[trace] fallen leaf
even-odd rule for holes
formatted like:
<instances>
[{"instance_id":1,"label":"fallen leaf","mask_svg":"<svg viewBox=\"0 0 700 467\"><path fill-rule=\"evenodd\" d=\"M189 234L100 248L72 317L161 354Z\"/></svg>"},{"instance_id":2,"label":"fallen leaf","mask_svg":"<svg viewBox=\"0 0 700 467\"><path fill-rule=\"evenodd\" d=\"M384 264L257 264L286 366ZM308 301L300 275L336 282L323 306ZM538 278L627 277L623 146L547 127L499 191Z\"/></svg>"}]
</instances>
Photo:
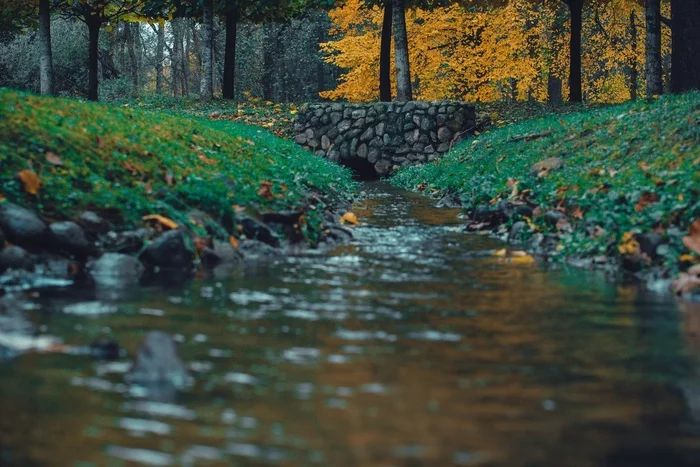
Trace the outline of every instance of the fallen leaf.
<instances>
[{"instance_id":1,"label":"fallen leaf","mask_svg":"<svg viewBox=\"0 0 700 467\"><path fill-rule=\"evenodd\" d=\"M700 289L700 264L692 267L685 273L681 273L678 278L673 282L672 287L675 293L680 295L689 293L696 289Z\"/></svg>"},{"instance_id":2,"label":"fallen leaf","mask_svg":"<svg viewBox=\"0 0 700 467\"><path fill-rule=\"evenodd\" d=\"M700 253L700 219L696 219L689 227L689 235L684 237L683 237L682 241L685 247L699 255Z\"/></svg>"},{"instance_id":3,"label":"fallen leaf","mask_svg":"<svg viewBox=\"0 0 700 467\"><path fill-rule=\"evenodd\" d=\"M576 206L571 214L571 217L575 219L582 220L584 217L583 213L580 207L578 206Z\"/></svg>"},{"instance_id":4,"label":"fallen leaf","mask_svg":"<svg viewBox=\"0 0 700 467\"><path fill-rule=\"evenodd\" d=\"M505 257L507 254L507 250L505 249L501 249L493 252L492 255L496 257Z\"/></svg>"},{"instance_id":5,"label":"fallen leaf","mask_svg":"<svg viewBox=\"0 0 700 467\"><path fill-rule=\"evenodd\" d=\"M178 229L178 224L172 220L163 216L159 215L147 215L142 218L145 221L149 221L151 220L157 222L157 223L170 229Z\"/></svg>"},{"instance_id":6,"label":"fallen leaf","mask_svg":"<svg viewBox=\"0 0 700 467\"><path fill-rule=\"evenodd\" d=\"M217 165L217 162L214 160L202 154L199 154L198 157L199 159L207 164L212 165Z\"/></svg>"},{"instance_id":7,"label":"fallen leaf","mask_svg":"<svg viewBox=\"0 0 700 467\"><path fill-rule=\"evenodd\" d=\"M640 253L640 247L639 243L635 240L634 233L626 232L623 236L619 245L618 246L618 250L620 254L625 255L632 255Z\"/></svg>"},{"instance_id":8,"label":"fallen leaf","mask_svg":"<svg viewBox=\"0 0 700 467\"><path fill-rule=\"evenodd\" d=\"M232 247L236 249L239 247L240 243L234 236L230 236L229 241Z\"/></svg>"},{"instance_id":9,"label":"fallen leaf","mask_svg":"<svg viewBox=\"0 0 700 467\"><path fill-rule=\"evenodd\" d=\"M18 171L17 175L23 185L26 192L33 195L37 194L41 186L41 182L37 174L30 170L24 170Z\"/></svg>"},{"instance_id":10,"label":"fallen leaf","mask_svg":"<svg viewBox=\"0 0 700 467\"><path fill-rule=\"evenodd\" d=\"M46 155L46 160L50 163L56 166L62 166L63 164L62 160L54 153L52 152L47 152Z\"/></svg>"},{"instance_id":11,"label":"fallen leaf","mask_svg":"<svg viewBox=\"0 0 700 467\"><path fill-rule=\"evenodd\" d=\"M174 184L174 180L172 172L169 169L165 176L166 185L171 186Z\"/></svg>"},{"instance_id":12,"label":"fallen leaf","mask_svg":"<svg viewBox=\"0 0 700 467\"><path fill-rule=\"evenodd\" d=\"M99 148L101 149L105 147L105 143L103 138L102 137L98 135L97 137L96 135L96 141L98 145Z\"/></svg>"},{"instance_id":13,"label":"fallen leaf","mask_svg":"<svg viewBox=\"0 0 700 467\"><path fill-rule=\"evenodd\" d=\"M341 223L346 223L354 225L359 225L359 222L356 216L353 212L348 212L343 215L339 221Z\"/></svg>"},{"instance_id":14,"label":"fallen leaf","mask_svg":"<svg viewBox=\"0 0 700 467\"><path fill-rule=\"evenodd\" d=\"M268 181L263 181L262 183L261 181L261 186L257 193L259 196L265 199L269 200L273 198L274 196L271 190L272 182Z\"/></svg>"},{"instance_id":15,"label":"fallen leaf","mask_svg":"<svg viewBox=\"0 0 700 467\"><path fill-rule=\"evenodd\" d=\"M195 251L199 254L197 255L202 255L206 249L212 245L212 239L209 237L194 237L194 243Z\"/></svg>"},{"instance_id":16,"label":"fallen leaf","mask_svg":"<svg viewBox=\"0 0 700 467\"><path fill-rule=\"evenodd\" d=\"M641 212L646 207L659 201L659 196L654 193L644 192L640 197L634 208L636 212Z\"/></svg>"}]
</instances>

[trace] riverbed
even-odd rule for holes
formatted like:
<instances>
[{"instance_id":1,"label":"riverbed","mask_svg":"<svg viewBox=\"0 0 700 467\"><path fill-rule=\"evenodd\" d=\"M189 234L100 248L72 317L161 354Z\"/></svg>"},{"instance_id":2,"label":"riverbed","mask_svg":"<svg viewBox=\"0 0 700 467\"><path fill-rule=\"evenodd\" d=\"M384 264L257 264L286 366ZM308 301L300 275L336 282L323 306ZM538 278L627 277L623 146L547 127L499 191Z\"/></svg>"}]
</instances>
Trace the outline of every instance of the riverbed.
<instances>
[{"instance_id":1,"label":"riverbed","mask_svg":"<svg viewBox=\"0 0 700 467\"><path fill-rule=\"evenodd\" d=\"M30 316L38 329L71 345L83 345L104 337L118 342L128 353L113 363L67 353L29 353L0 363L0 465L67 466L174 465L387 466L700 466L700 307L680 306L673 298L609 281L603 273L535 265L508 264L490 254L504 245L497 240L463 233L457 210L434 209L434 201L377 182L364 185L362 198L353 209L362 224L353 228L354 240L329 252L283 257L263 263L202 273L193 280L128 289L74 290L40 296ZM196 382L188 390L153 400L123 384L123 375L146 332L159 328L174 335ZM96 300L105 306L88 315L63 312L69 305Z\"/></svg>"}]
</instances>

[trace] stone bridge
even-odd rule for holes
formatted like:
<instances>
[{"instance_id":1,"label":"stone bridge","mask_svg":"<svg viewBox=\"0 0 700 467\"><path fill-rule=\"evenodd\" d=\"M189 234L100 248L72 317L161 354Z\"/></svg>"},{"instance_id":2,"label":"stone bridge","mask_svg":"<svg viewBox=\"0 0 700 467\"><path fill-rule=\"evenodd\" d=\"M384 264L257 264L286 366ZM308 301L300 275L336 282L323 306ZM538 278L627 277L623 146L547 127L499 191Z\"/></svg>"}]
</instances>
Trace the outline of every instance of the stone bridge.
<instances>
[{"instance_id":1,"label":"stone bridge","mask_svg":"<svg viewBox=\"0 0 700 467\"><path fill-rule=\"evenodd\" d=\"M310 104L302 108L294 124L295 139L296 143L323 157L351 168L363 179L376 178L404 166L424 163L435 159L447 152L464 137L473 132L476 126L476 115L474 106L463 102L443 101L430 102L410 101L406 102L353 104L345 103L322 103Z\"/></svg>"}]
</instances>

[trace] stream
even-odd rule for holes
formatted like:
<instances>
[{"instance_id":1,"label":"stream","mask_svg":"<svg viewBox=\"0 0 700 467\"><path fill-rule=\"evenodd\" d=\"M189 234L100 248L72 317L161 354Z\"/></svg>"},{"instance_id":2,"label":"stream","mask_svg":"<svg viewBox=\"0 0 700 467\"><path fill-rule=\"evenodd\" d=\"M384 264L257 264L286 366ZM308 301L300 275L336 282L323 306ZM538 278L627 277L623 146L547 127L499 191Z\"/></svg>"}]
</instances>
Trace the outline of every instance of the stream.
<instances>
[{"instance_id":1,"label":"stream","mask_svg":"<svg viewBox=\"0 0 700 467\"><path fill-rule=\"evenodd\" d=\"M192 281L128 290L74 290L42 296L30 317L41 332L77 346L102 338L113 339L130 353L113 363L78 355L29 353L0 363L0 465L36 466L217 465L256 466L621 466L700 466L700 308L682 310L672 297L651 294L631 285L612 284L602 273L502 263L489 252L504 245L490 238L463 234L456 210L435 210L434 201L376 182L363 185L363 200L353 209L362 223L353 229L355 240L328 253L308 253L241 268L215 270ZM122 377L146 332L155 328L174 334L196 381L190 389L166 399L148 400L124 385ZM63 313L67 305L100 299L102 314Z\"/></svg>"}]
</instances>

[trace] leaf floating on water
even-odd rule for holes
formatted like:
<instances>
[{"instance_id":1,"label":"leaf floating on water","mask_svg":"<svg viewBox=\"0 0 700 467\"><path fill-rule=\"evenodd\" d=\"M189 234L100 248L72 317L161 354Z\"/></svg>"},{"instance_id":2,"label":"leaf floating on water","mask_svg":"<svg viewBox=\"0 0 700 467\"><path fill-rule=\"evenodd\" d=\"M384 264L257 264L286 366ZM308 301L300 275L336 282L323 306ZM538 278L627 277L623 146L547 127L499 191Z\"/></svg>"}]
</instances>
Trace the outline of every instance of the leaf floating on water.
<instances>
[{"instance_id":1,"label":"leaf floating on water","mask_svg":"<svg viewBox=\"0 0 700 467\"><path fill-rule=\"evenodd\" d=\"M178 224L172 220L163 216L159 215L147 215L142 218L145 221L149 221L151 220L156 222L161 225L173 230L178 228Z\"/></svg>"},{"instance_id":2,"label":"leaf floating on water","mask_svg":"<svg viewBox=\"0 0 700 467\"><path fill-rule=\"evenodd\" d=\"M505 257L507 254L507 250L505 249L501 249L493 252L493 256L498 257Z\"/></svg>"},{"instance_id":3,"label":"leaf floating on water","mask_svg":"<svg viewBox=\"0 0 700 467\"><path fill-rule=\"evenodd\" d=\"M696 219L691 225L689 229L689 235L682 238L684 246L695 253L700 254L700 219Z\"/></svg>"},{"instance_id":4,"label":"leaf floating on water","mask_svg":"<svg viewBox=\"0 0 700 467\"><path fill-rule=\"evenodd\" d=\"M46 155L46 160L53 165L57 166L61 166L64 165L62 161L55 153L51 152L47 152Z\"/></svg>"},{"instance_id":5,"label":"leaf floating on water","mask_svg":"<svg viewBox=\"0 0 700 467\"><path fill-rule=\"evenodd\" d=\"M30 170L25 169L20 171L17 175L23 185L26 192L35 196L39 191L41 184L41 182L37 174Z\"/></svg>"},{"instance_id":6,"label":"leaf floating on water","mask_svg":"<svg viewBox=\"0 0 700 467\"><path fill-rule=\"evenodd\" d=\"M359 225L359 221L356 215L352 212L348 212L343 215L339 221L342 225L342 223L346 223L354 225Z\"/></svg>"}]
</instances>

